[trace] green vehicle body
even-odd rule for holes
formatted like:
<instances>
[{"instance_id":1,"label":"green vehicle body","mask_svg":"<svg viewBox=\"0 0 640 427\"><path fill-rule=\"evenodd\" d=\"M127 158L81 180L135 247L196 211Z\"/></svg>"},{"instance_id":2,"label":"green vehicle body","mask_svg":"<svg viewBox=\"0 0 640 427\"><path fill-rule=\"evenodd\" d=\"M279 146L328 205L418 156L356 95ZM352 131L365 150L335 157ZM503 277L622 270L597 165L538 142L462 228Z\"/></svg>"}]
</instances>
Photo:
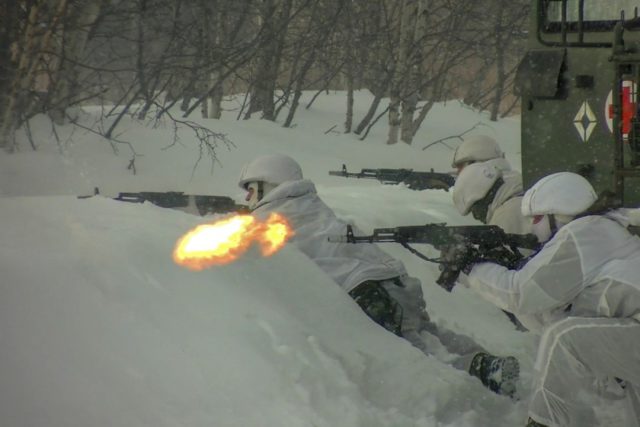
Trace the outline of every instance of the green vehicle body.
<instances>
[{"instance_id":1,"label":"green vehicle body","mask_svg":"<svg viewBox=\"0 0 640 427\"><path fill-rule=\"evenodd\" d=\"M627 207L640 207L640 119L638 111L637 90L640 79L640 0L532 0L532 17L529 30L527 52L519 67L516 79L517 90L522 97L521 135L522 149L522 169L525 188L529 188L541 177L558 171L571 171L579 173L589 179L598 193L609 191Z\"/></svg>"}]
</instances>

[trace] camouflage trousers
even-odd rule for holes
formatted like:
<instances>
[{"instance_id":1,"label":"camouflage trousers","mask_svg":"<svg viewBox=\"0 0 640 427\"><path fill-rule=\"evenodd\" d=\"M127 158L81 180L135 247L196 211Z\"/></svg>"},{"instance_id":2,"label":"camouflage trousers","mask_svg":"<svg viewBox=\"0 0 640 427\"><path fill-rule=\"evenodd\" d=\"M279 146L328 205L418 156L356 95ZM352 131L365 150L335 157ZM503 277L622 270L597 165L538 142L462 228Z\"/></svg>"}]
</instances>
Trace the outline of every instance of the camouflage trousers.
<instances>
[{"instance_id":1,"label":"camouflage trousers","mask_svg":"<svg viewBox=\"0 0 640 427\"><path fill-rule=\"evenodd\" d=\"M438 326L430 320L427 312L420 281L410 276L404 276L385 280L371 280L363 282L348 293L369 317L387 330L403 338L427 355L433 355L433 351L442 346L447 352L457 356L452 363L454 367L468 372L474 357L480 352L487 352L471 338Z\"/></svg>"},{"instance_id":2,"label":"camouflage trousers","mask_svg":"<svg viewBox=\"0 0 640 427\"><path fill-rule=\"evenodd\" d=\"M369 280L360 284L348 293L366 314L374 321L389 331L399 336L402 336L403 307L388 293L381 281L373 280ZM383 282L387 283L392 282L396 285L401 287L403 286L399 279L390 279Z\"/></svg>"}]
</instances>

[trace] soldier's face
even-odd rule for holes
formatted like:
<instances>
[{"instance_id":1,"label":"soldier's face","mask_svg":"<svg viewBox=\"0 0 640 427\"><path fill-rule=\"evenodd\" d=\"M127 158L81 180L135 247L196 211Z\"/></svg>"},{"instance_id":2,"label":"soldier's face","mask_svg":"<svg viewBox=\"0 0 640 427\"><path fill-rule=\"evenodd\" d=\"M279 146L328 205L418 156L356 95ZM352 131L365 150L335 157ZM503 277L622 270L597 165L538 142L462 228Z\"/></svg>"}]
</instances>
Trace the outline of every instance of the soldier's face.
<instances>
[{"instance_id":1,"label":"soldier's face","mask_svg":"<svg viewBox=\"0 0 640 427\"><path fill-rule=\"evenodd\" d=\"M550 223L548 215L536 215L532 217L532 233L537 236L539 242L544 243L548 241L552 236L552 232Z\"/></svg>"},{"instance_id":2,"label":"soldier's face","mask_svg":"<svg viewBox=\"0 0 640 427\"><path fill-rule=\"evenodd\" d=\"M476 162L472 161L466 161L468 162L464 162L458 163L456 166L458 176L459 175L465 167Z\"/></svg>"},{"instance_id":3,"label":"soldier's face","mask_svg":"<svg viewBox=\"0 0 640 427\"><path fill-rule=\"evenodd\" d=\"M248 204L249 209L253 210L259 201L260 199L259 182L251 182L246 186L247 192L247 196L246 194L245 200Z\"/></svg>"}]
</instances>

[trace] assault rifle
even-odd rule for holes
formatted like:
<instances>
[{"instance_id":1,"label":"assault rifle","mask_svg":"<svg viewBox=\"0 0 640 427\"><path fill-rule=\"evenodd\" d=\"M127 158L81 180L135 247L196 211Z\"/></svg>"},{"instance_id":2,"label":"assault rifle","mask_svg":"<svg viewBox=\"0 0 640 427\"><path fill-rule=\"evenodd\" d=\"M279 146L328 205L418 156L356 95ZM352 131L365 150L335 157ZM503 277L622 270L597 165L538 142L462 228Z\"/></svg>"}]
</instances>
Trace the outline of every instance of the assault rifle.
<instances>
[{"instance_id":1,"label":"assault rifle","mask_svg":"<svg viewBox=\"0 0 640 427\"><path fill-rule=\"evenodd\" d=\"M411 169L362 169L361 172L348 172L346 165L343 164L341 171L329 171L329 175L350 178L356 178L375 179L384 184L393 184L406 183L411 190L438 189L448 190L455 183L455 177L447 173L434 172L433 169L429 172L418 172Z\"/></svg>"},{"instance_id":2,"label":"assault rifle","mask_svg":"<svg viewBox=\"0 0 640 427\"><path fill-rule=\"evenodd\" d=\"M392 242L399 243L415 255L427 261L440 264L441 273L436 283L448 291L452 290L459 275L463 268L471 262L493 262L511 268L516 268L525 258L520 249L538 250L539 244L535 235L506 234L500 227L492 225L464 226L448 226L444 224L433 223L419 226L403 226L391 228L379 228L373 230L373 234L366 236L355 236L351 226L347 226L347 236L330 236L328 241L346 243L377 243ZM429 244L441 252L441 258L429 258L409 245L411 244ZM461 259L447 259L447 254L457 248L464 248L465 258Z\"/></svg>"},{"instance_id":3,"label":"assault rifle","mask_svg":"<svg viewBox=\"0 0 640 427\"><path fill-rule=\"evenodd\" d=\"M189 195L182 192L170 191L168 192L120 192L114 200L132 203L140 203L149 202L159 207L176 209L203 216L208 214L236 212L249 212L246 206L236 204L232 198L225 196L195 195ZM100 194L97 187L94 191L94 195ZM92 196L77 196L80 198L87 198Z\"/></svg>"}]
</instances>

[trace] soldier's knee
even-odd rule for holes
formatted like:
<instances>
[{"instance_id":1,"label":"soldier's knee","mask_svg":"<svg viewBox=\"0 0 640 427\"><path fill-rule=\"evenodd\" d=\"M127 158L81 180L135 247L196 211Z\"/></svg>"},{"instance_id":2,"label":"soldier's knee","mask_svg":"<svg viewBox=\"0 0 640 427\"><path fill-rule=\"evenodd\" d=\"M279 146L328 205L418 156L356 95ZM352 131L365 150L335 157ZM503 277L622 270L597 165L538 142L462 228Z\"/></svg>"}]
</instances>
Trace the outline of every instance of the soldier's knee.
<instances>
[{"instance_id":1,"label":"soldier's knee","mask_svg":"<svg viewBox=\"0 0 640 427\"><path fill-rule=\"evenodd\" d=\"M374 321L396 335L402 336L403 310L402 306L387 292L379 281L370 280L362 283L355 287L349 294L366 314Z\"/></svg>"},{"instance_id":2,"label":"soldier's knee","mask_svg":"<svg viewBox=\"0 0 640 427\"><path fill-rule=\"evenodd\" d=\"M541 342L556 343L570 340L573 331L575 331L585 324L584 319L576 317L569 317L552 324L544 331L541 338Z\"/></svg>"}]
</instances>

